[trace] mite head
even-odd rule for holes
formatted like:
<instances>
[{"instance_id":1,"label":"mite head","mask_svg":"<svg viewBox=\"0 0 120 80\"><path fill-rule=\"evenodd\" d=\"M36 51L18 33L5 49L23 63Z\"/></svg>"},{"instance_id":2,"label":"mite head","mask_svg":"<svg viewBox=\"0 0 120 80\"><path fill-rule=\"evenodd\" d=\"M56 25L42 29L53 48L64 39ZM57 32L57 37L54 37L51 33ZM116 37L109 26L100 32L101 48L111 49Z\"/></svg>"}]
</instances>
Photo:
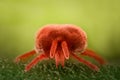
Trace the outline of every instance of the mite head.
<instances>
[{"instance_id":1,"label":"mite head","mask_svg":"<svg viewBox=\"0 0 120 80\"><path fill-rule=\"evenodd\" d=\"M63 66L64 64L64 59L69 59L69 56L71 52L81 52L85 50L87 43L87 38L85 32L80 28L74 25L67 25L69 24L64 25L60 24L62 25L57 25L58 24L54 25L47 25L43 27L43 28L39 30L36 36L36 42L35 47L37 52L40 53L42 51L51 58L55 58L56 62L56 64L57 66L60 62Z\"/></svg>"}]
</instances>

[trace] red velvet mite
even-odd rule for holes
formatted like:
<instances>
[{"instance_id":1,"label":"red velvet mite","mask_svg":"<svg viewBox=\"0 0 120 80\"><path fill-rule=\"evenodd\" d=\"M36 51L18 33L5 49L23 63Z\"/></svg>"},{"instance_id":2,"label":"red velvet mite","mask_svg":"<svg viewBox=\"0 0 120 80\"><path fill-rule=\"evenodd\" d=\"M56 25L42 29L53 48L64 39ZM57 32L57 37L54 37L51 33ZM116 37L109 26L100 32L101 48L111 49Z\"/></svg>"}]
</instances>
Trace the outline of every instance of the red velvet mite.
<instances>
[{"instance_id":1,"label":"red velvet mite","mask_svg":"<svg viewBox=\"0 0 120 80\"><path fill-rule=\"evenodd\" d=\"M93 51L89 49L87 49L87 38L86 34L81 28L74 25L68 24L50 24L52 25L47 25L40 29L36 35L35 42L35 49L31 51L19 56L16 58L16 62L18 62L22 59L24 59L30 56L32 56L38 53L38 56L34 59L26 66L25 70L27 71L31 69L31 67L32 67L38 63L38 62L48 58L49 59L54 59L56 64L56 68L60 63L64 68L64 64L65 60L67 60L71 57L75 58L75 59L91 68L92 69L98 71L99 69L98 67L90 62L85 60L77 55L79 55L75 53L80 53L80 55L83 55L91 57L98 61L100 64L104 64L105 62L104 60Z\"/></svg>"}]
</instances>

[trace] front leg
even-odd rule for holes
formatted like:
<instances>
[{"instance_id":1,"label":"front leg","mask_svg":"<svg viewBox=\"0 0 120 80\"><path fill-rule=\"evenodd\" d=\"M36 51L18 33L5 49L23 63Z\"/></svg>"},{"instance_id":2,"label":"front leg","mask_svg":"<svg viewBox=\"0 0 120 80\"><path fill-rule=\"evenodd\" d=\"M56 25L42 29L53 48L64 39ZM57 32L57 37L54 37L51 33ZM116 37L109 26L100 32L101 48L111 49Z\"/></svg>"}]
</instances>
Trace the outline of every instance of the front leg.
<instances>
[{"instance_id":1,"label":"front leg","mask_svg":"<svg viewBox=\"0 0 120 80\"><path fill-rule=\"evenodd\" d=\"M48 56L43 53L43 54L38 55L38 56L29 63L25 68L25 72L31 69L31 67L35 66L38 62L44 59L48 58Z\"/></svg>"},{"instance_id":2,"label":"front leg","mask_svg":"<svg viewBox=\"0 0 120 80\"><path fill-rule=\"evenodd\" d=\"M36 51L34 50L32 50L28 52L17 57L16 56L15 62L18 63L19 61L27 58L34 55L35 53L36 55Z\"/></svg>"}]
</instances>

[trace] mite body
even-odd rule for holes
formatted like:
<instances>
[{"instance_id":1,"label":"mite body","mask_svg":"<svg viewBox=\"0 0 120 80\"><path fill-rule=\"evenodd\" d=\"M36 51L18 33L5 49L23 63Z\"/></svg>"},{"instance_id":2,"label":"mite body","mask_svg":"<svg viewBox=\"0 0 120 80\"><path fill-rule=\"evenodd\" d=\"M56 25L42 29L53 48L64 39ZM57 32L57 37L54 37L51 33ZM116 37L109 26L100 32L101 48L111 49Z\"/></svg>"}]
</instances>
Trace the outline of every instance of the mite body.
<instances>
[{"instance_id":1,"label":"mite body","mask_svg":"<svg viewBox=\"0 0 120 80\"><path fill-rule=\"evenodd\" d=\"M52 25L47 25L42 28L37 32L35 40L35 49L22 55L21 55L16 58L16 62L19 62L20 60L36 54L37 53L39 53L37 57L34 59L26 66L25 70L27 71L31 69L31 67L35 65L40 61L47 58L50 59L54 59L56 64L56 68L60 63L63 67L66 59L69 59L70 56L85 64L92 69L97 71L100 69L97 66L88 61L87 61L80 57L78 57L76 53L80 53L80 55L90 56L91 57L98 61L100 64L104 64L106 62L103 59L94 52L91 50L87 49L87 37L85 32L80 28L74 25L68 24L50 24Z\"/></svg>"}]
</instances>

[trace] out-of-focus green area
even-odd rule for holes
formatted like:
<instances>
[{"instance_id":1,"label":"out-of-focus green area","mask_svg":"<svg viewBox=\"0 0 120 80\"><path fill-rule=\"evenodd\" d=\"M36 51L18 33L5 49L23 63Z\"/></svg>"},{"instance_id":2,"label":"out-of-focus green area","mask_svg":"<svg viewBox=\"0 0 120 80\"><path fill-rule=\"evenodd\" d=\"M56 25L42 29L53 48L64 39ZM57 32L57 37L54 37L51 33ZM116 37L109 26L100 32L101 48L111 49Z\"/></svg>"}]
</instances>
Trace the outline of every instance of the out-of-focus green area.
<instances>
[{"instance_id":1,"label":"out-of-focus green area","mask_svg":"<svg viewBox=\"0 0 120 80\"><path fill-rule=\"evenodd\" d=\"M74 24L82 27L86 32L88 36L88 47L94 50L106 58L111 59L119 59L120 57L120 50L119 48L120 42L120 2L119 0L0 0L0 57L10 57L8 58L14 57L17 55L21 54L34 48L34 37L37 30L42 26L48 24Z\"/></svg>"},{"instance_id":2,"label":"out-of-focus green area","mask_svg":"<svg viewBox=\"0 0 120 80\"><path fill-rule=\"evenodd\" d=\"M1 59L0 57L0 80L119 80L120 78L120 65L114 64L115 65L110 65L102 66L100 67L100 71L97 72L89 68L85 65L80 63L78 64L74 62L72 64L71 61L66 61L64 69L62 66L58 66L58 68L55 67L57 66L55 66L53 61L43 61L39 64L38 64L29 71L28 72L24 72L24 65L26 64L20 63L21 64L16 64L12 62L8 59Z\"/></svg>"}]
</instances>

